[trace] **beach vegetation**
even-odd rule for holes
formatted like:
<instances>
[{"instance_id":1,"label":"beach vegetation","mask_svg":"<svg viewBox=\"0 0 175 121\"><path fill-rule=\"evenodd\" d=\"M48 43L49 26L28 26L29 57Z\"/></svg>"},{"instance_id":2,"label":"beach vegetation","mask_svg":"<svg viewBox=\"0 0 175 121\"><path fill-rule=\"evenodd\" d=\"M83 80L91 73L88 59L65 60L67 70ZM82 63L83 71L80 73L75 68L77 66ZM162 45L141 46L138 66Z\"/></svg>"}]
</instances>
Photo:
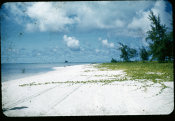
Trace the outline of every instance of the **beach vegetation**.
<instances>
[{"instance_id":1,"label":"beach vegetation","mask_svg":"<svg viewBox=\"0 0 175 121\"><path fill-rule=\"evenodd\" d=\"M162 93L164 89L169 88L162 82L170 82L174 81L173 70L173 64L172 62L164 63L159 63L158 61L154 61L150 62L146 61L144 63L140 61L141 62L126 62L110 63L106 63L95 65L93 66L99 69L104 68L102 69L106 68L106 70L124 70L125 73L126 71L126 76L122 77L121 79L116 77L116 79L105 81L104 85L105 84L108 84L115 81L126 81L130 80L140 82L144 84L139 88L137 89L145 89L142 91L146 92L148 87L152 86L154 84L160 84L160 90L156 95L156 96ZM152 83L148 85L147 82L151 81L149 82L153 82Z\"/></svg>"},{"instance_id":2,"label":"beach vegetation","mask_svg":"<svg viewBox=\"0 0 175 121\"><path fill-rule=\"evenodd\" d=\"M168 60L169 61L173 59L173 42L174 44L173 36L173 32L171 31L172 32L167 32L167 28L166 25L162 24L161 23L159 15L157 17L151 10L150 13L149 17L148 17L151 22L151 29L148 31L147 32L148 36L147 34L146 40L149 41L150 56L151 54L152 56L151 60L157 60L159 62L164 62Z\"/></svg>"},{"instance_id":3,"label":"beach vegetation","mask_svg":"<svg viewBox=\"0 0 175 121\"><path fill-rule=\"evenodd\" d=\"M149 52L145 49L146 48L142 46L142 48L140 48L140 54L139 52L141 60L144 62L148 60L149 58L148 59L149 55Z\"/></svg>"},{"instance_id":4,"label":"beach vegetation","mask_svg":"<svg viewBox=\"0 0 175 121\"><path fill-rule=\"evenodd\" d=\"M90 72L92 70L86 70L83 72Z\"/></svg>"},{"instance_id":5,"label":"beach vegetation","mask_svg":"<svg viewBox=\"0 0 175 121\"><path fill-rule=\"evenodd\" d=\"M56 81L41 83L35 83L33 82L31 83L18 85L22 87L27 86L35 86L39 85L54 84L76 84L83 83L81 84L94 83L104 83L105 84L110 83L116 81L122 81L126 80L126 78L118 79L115 78L111 79L107 79L93 80L79 81L66 81L64 82Z\"/></svg>"},{"instance_id":6,"label":"beach vegetation","mask_svg":"<svg viewBox=\"0 0 175 121\"><path fill-rule=\"evenodd\" d=\"M124 59L122 60L126 62L130 61L130 59L136 56L137 56L137 51L135 49L131 48L126 45L123 44L119 42L120 47L119 48L119 49L121 52L120 58Z\"/></svg>"},{"instance_id":7,"label":"beach vegetation","mask_svg":"<svg viewBox=\"0 0 175 121\"><path fill-rule=\"evenodd\" d=\"M131 80L141 79L150 80L154 82L169 81L173 81L173 64L172 62L166 63L158 63L157 61L153 61L151 62L145 61L145 63L139 62L126 62L110 63L106 63L95 65L93 66L99 69L103 68L102 69L106 68L108 71L108 69L113 70L124 70L126 73L128 77L130 77Z\"/></svg>"},{"instance_id":8,"label":"beach vegetation","mask_svg":"<svg viewBox=\"0 0 175 121\"><path fill-rule=\"evenodd\" d=\"M116 63L118 61L112 58L111 61L111 63Z\"/></svg>"}]
</instances>

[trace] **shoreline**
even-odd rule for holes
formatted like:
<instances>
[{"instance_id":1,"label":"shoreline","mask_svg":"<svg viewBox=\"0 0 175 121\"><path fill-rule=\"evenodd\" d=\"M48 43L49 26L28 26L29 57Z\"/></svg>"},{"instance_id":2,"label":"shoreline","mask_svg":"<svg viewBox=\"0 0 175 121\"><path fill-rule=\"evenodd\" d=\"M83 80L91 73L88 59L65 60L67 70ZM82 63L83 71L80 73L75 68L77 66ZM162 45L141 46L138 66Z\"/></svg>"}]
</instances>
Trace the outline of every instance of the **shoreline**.
<instances>
[{"instance_id":1,"label":"shoreline","mask_svg":"<svg viewBox=\"0 0 175 121\"><path fill-rule=\"evenodd\" d=\"M101 71L91 65L93 64L84 64L82 65L77 65L62 67L54 67L54 71L50 71L46 73L23 78L5 82L1 82L2 86L2 106L4 115L9 116L62 116L103 115L133 115L164 114L168 114L173 111L174 103L174 95L173 88L174 90L173 82L167 82L163 83L169 88L165 88L162 92L162 84L156 84L150 81L145 82L132 80L122 81L117 81L109 82L106 80L112 80L114 74L116 78L124 78L127 74L122 70L105 70ZM145 85L149 85L145 89Z\"/></svg>"},{"instance_id":2,"label":"shoreline","mask_svg":"<svg viewBox=\"0 0 175 121\"><path fill-rule=\"evenodd\" d=\"M75 66L77 65L61 65L63 66L50 67L46 69L42 70L39 71L34 73L35 72L26 73L28 72L22 73L22 72L17 74L17 75L12 76L11 78L16 78L14 79L10 79L6 80L4 79L8 77L5 77L9 75L3 75L3 73L1 77L2 77L1 83L2 82L4 82L11 81L23 78L30 78L32 76L43 74L47 73L48 72L55 71L56 69L54 68L64 67ZM86 64L76 64L79 65L88 65ZM89 65L91 65L90 63Z\"/></svg>"}]
</instances>

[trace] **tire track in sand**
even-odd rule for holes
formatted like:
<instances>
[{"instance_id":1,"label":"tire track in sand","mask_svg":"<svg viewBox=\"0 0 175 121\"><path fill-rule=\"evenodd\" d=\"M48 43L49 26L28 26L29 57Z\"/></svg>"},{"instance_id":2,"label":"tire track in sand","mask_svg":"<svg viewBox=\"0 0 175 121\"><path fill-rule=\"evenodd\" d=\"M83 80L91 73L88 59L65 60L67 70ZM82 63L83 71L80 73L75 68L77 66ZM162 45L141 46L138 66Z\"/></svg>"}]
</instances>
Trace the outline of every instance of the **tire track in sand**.
<instances>
[{"instance_id":1,"label":"tire track in sand","mask_svg":"<svg viewBox=\"0 0 175 121\"><path fill-rule=\"evenodd\" d=\"M19 104L26 102L33 99L34 98L35 98L44 94L47 92L51 91L52 89L56 89L55 88L60 86L61 85L56 85L56 86L46 89L43 90L28 97L23 98L16 101L15 99L15 102L8 105L9 106L3 106L6 108L3 108L3 112L7 111ZM67 80L74 78L75 78L80 74L76 74L78 75L75 75L72 77Z\"/></svg>"},{"instance_id":2,"label":"tire track in sand","mask_svg":"<svg viewBox=\"0 0 175 121\"><path fill-rule=\"evenodd\" d=\"M75 92L83 85L81 84L77 84L79 85L72 89L68 89L71 91L68 91L68 92L64 94L65 95L56 99L58 100L54 101L55 102L50 105L52 106L50 106L48 111L47 112L45 111L40 114L40 115L44 115L42 116L49 114L53 109L54 108L65 100L69 97ZM91 76L92 78L92 74L90 75L85 79L88 80ZM75 76L74 78L76 78Z\"/></svg>"},{"instance_id":3,"label":"tire track in sand","mask_svg":"<svg viewBox=\"0 0 175 121\"><path fill-rule=\"evenodd\" d=\"M11 104L7 106L6 107L8 108L4 108L3 112L4 112L11 109L12 108L21 103L27 102L28 101L43 94L53 89L58 86L57 84L56 86L46 89L43 90L28 97L22 98L24 99L20 99ZM60 86L61 85L59 85L59 86Z\"/></svg>"}]
</instances>

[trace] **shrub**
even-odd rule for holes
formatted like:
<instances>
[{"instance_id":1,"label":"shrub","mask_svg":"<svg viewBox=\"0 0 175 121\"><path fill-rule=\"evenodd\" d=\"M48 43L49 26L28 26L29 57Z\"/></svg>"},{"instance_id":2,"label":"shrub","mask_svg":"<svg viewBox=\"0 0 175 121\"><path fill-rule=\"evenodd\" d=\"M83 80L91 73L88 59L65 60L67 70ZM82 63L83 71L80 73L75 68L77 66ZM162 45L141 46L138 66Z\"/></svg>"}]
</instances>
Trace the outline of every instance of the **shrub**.
<instances>
[{"instance_id":1,"label":"shrub","mask_svg":"<svg viewBox=\"0 0 175 121\"><path fill-rule=\"evenodd\" d=\"M111 63L116 63L117 61L116 60L112 58L111 61Z\"/></svg>"}]
</instances>

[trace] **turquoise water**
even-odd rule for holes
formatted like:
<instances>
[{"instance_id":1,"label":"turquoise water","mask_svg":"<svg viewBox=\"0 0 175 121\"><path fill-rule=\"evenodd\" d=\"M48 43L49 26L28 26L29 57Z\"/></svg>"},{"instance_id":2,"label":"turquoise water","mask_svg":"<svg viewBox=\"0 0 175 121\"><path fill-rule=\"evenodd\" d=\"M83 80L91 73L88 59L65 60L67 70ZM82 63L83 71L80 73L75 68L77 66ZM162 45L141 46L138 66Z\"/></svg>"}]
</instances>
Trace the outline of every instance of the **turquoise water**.
<instances>
[{"instance_id":1,"label":"turquoise water","mask_svg":"<svg viewBox=\"0 0 175 121\"><path fill-rule=\"evenodd\" d=\"M32 63L11 63L1 64L1 80L2 82L12 80L21 78L29 76L35 75L39 73L44 73L50 71L54 70L53 69L53 67L61 67L73 65L89 64L91 63L87 63L81 62L83 63L59 63L45 64L41 63L43 64L34 63L30 64Z\"/></svg>"}]
</instances>

